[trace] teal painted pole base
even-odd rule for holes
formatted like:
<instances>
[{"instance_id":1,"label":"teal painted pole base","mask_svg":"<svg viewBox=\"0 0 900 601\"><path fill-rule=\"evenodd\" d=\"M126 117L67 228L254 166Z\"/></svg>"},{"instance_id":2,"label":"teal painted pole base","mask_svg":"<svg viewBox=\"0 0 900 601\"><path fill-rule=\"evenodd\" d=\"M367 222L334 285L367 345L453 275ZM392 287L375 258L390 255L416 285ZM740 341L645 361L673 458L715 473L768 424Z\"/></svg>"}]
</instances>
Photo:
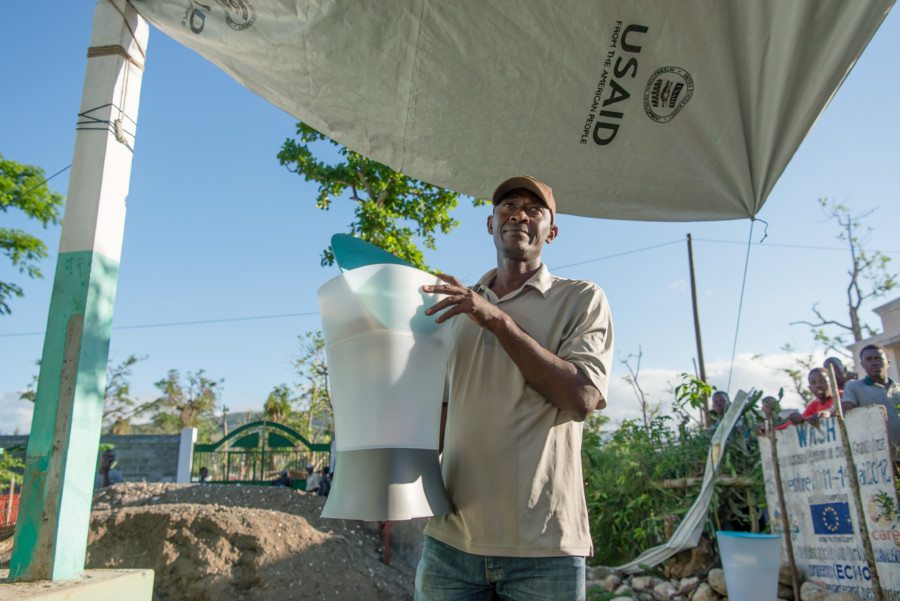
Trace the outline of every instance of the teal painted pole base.
<instances>
[{"instance_id":1,"label":"teal painted pole base","mask_svg":"<svg viewBox=\"0 0 900 601\"><path fill-rule=\"evenodd\" d=\"M60 253L58 258L42 357L14 544L10 567L10 580L58 580L74 578L82 573L84 566L95 470L102 418L110 333L119 267L119 263L92 251Z\"/></svg>"}]
</instances>

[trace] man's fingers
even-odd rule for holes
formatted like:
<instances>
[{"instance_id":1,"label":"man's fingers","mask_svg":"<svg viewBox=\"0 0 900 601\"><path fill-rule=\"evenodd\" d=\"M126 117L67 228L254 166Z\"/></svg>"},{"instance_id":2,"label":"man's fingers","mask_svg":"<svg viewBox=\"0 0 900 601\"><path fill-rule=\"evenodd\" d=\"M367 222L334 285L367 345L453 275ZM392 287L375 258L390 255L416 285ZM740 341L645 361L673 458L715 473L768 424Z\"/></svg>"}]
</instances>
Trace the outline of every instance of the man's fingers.
<instances>
[{"instance_id":1,"label":"man's fingers","mask_svg":"<svg viewBox=\"0 0 900 601\"><path fill-rule=\"evenodd\" d=\"M442 323L455 316L464 312L461 305L458 304L442 314L436 319L436 323Z\"/></svg>"},{"instance_id":2,"label":"man's fingers","mask_svg":"<svg viewBox=\"0 0 900 601\"><path fill-rule=\"evenodd\" d=\"M451 296L441 300L436 304L429 308L425 310L425 315L431 315L440 311L448 307L448 306L460 303L464 298L461 296Z\"/></svg>"},{"instance_id":3,"label":"man's fingers","mask_svg":"<svg viewBox=\"0 0 900 601\"><path fill-rule=\"evenodd\" d=\"M422 291L428 293L451 294L456 294L462 291L463 288L456 286L448 284L442 284L440 285L426 285L422 286Z\"/></svg>"},{"instance_id":4,"label":"man's fingers","mask_svg":"<svg viewBox=\"0 0 900 601\"><path fill-rule=\"evenodd\" d=\"M455 277L451 275L447 274L436 274L436 277L454 286L460 287L464 287L462 283Z\"/></svg>"}]
</instances>

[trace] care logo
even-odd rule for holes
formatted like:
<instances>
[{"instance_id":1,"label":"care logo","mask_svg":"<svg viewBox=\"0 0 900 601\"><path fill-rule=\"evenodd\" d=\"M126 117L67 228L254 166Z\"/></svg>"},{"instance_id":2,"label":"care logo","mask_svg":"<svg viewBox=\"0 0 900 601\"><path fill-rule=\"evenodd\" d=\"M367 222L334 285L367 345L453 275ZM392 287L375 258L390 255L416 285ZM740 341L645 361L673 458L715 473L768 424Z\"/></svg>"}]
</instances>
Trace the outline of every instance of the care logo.
<instances>
[{"instance_id":1,"label":"care logo","mask_svg":"<svg viewBox=\"0 0 900 601\"><path fill-rule=\"evenodd\" d=\"M872 539L878 541L891 541L896 547L900 547L900 502L897 497L883 490L870 495L867 505L868 518L871 523L869 532Z\"/></svg>"},{"instance_id":2,"label":"care logo","mask_svg":"<svg viewBox=\"0 0 900 601\"><path fill-rule=\"evenodd\" d=\"M647 115L654 121L658 123L666 123L672 120L691 98L694 90L694 84L691 75L685 70L679 67L667 66L657 69L649 79L644 94L644 108Z\"/></svg>"}]
</instances>

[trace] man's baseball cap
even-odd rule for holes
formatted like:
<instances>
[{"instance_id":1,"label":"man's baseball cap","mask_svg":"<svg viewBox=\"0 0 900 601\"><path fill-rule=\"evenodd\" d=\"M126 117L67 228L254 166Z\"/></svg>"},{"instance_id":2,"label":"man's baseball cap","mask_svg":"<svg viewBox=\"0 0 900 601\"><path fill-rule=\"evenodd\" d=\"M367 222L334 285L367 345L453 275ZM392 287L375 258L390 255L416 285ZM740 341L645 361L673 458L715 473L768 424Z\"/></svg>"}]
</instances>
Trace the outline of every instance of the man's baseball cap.
<instances>
[{"instance_id":1,"label":"man's baseball cap","mask_svg":"<svg viewBox=\"0 0 900 601\"><path fill-rule=\"evenodd\" d=\"M552 189L548 185L531 176L525 175L511 177L504 181L497 187L492 196L492 203L495 205L503 198L505 194L512 190L521 188L530 191L540 198L548 208L551 214L551 222L555 220L556 204Z\"/></svg>"}]
</instances>

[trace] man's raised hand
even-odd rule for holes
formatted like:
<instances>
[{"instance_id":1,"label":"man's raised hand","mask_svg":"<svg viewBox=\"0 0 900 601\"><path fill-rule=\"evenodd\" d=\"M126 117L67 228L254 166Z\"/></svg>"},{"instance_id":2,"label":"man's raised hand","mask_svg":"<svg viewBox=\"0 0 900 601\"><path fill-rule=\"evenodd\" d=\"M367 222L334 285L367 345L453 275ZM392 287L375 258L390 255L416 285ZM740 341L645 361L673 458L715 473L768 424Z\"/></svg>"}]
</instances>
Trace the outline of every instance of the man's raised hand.
<instances>
[{"instance_id":1,"label":"man's raised hand","mask_svg":"<svg viewBox=\"0 0 900 601\"><path fill-rule=\"evenodd\" d=\"M422 286L422 291L447 296L425 311L425 315L434 315L446 309L436 320L437 323L442 323L457 315L465 314L481 327L492 330L506 318L505 313L480 295L466 287L454 277L446 274L437 274L438 278L447 283L443 284Z\"/></svg>"}]
</instances>

